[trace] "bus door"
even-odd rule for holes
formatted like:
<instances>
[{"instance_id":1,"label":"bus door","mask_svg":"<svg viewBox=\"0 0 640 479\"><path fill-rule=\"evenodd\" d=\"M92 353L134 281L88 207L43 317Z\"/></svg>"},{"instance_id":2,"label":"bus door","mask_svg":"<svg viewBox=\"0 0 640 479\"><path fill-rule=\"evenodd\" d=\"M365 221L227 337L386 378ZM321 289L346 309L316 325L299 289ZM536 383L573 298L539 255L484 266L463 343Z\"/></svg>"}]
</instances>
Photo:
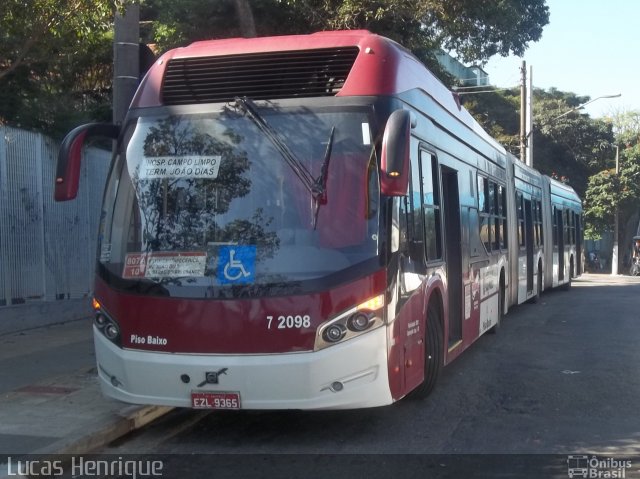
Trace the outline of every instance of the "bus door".
<instances>
[{"instance_id":1,"label":"bus door","mask_svg":"<svg viewBox=\"0 0 640 479\"><path fill-rule=\"evenodd\" d=\"M532 200L524 199L525 221L525 232L526 254L526 289L527 293L532 293L533 289L534 261L534 242L533 225L532 204Z\"/></svg>"},{"instance_id":2,"label":"bus door","mask_svg":"<svg viewBox=\"0 0 640 479\"><path fill-rule=\"evenodd\" d=\"M462 272L461 231L460 208L458 181L458 172L442 165L441 170L443 193L446 271L447 276L449 321L449 348L462 339L462 306L464 302L462 286L463 281Z\"/></svg>"},{"instance_id":3,"label":"bus door","mask_svg":"<svg viewBox=\"0 0 640 479\"><path fill-rule=\"evenodd\" d=\"M556 234L558 249L558 280L563 282L564 278L564 271L565 269L564 264L565 260L564 256L564 231L563 210L558 208L554 211L556 215L555 220L557 226L556 229Z\"/></svg>"}]
</instances>

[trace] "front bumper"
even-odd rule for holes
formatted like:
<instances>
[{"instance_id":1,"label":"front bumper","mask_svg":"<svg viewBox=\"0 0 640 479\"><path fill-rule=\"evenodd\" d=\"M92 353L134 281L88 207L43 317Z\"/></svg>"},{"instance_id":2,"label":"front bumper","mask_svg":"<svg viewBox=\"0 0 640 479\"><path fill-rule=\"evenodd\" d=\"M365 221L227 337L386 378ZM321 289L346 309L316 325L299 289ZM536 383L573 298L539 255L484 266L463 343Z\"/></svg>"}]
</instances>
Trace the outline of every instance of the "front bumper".
<instances>
[{"instance_id":1,"label":"front bumper","mask_svg":"<svg viewBox=\"0 0 640 479\"><path fill-rule=\"evenodd\" d=\"M381 327L358 337L316 352L257 355L205 355L162 353L134 350L122 350L106 339L101 332L94 328L94 340L101 388L107 396L129 403L160 405L179 407L191 407L191 395L192 391L239 392L242 409L350 409L383 406L393 402L389 386L387 360L386 327ZM204 380L207 372L224 369L225 373L219 376L219 384L208 384L198 387ZM183 381L187 375L190 379L189 384ZM343 388L335 387L335 383L340 383Z\"/></svg>"}]
</instances>

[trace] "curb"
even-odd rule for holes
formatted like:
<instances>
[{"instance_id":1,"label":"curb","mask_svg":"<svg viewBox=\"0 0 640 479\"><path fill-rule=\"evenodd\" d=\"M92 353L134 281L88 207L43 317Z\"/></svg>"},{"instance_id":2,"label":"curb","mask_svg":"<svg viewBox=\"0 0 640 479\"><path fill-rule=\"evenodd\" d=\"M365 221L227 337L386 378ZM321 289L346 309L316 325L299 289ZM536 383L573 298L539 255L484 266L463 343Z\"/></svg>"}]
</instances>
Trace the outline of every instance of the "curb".
<instances>
[{"instance_id":1,"label":"curb","mask_svg":"<svg viewBox=\"0 0 640 479\"><path fill-rule=\"evenodd\" d=\"M102 421L93 425L87 425L87 434L77 437L62 439L52 444L33 452L34 455L51 456L49 455L63 454L78 455L90 453L131 432L143 427L174 409L167 406L130 406L115 414L113 420L108 422Z\"/></svg>"},{"instance_id":2,"label":"curb","mask_svg":"<svg viewBox=\"0 0 640 479\"><path fill-rule=\"evenodd\" d=\"M54 460L53 458L59 455L81 455L88 454L146 425L171 411L174 407L160 406L132 406L124 408L121 412L114 414L113 420L96 422L96 424L87 426L88 434L70 438L65 438L43 448L29 453L29 456L38 456L38 461ZM0 479L28 479L29 476L13 473L9 475L8 464L0 463Z\"/></svg>"}]
</instances>

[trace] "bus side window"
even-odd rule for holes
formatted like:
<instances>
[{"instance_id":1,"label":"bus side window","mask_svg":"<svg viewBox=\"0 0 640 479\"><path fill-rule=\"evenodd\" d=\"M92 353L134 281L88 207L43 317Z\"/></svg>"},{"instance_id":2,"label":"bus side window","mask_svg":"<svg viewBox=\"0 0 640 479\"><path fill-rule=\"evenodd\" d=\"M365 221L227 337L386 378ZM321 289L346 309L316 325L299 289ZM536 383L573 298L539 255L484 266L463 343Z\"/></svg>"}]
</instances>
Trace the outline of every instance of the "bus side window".
<instances>
[{"instance_id":1,"label":"bus side window","mask_svg":"<svg viewBox=\"0 0 640 479\"><path fill-rule=\"evenodd\" d=\"M525 237L524 224L525 220L524 215L523 201L523 197L521 193L517 191L516 196L516 203L518 226L518 243L521 247L525 246Z\"/></svg>"},{"instance_id":2,"label":"bus side window","mask_svg":"<svg viewBox=\"0 0 640 479\"><path fill-rule=\"evenodd\" d=\"M422 211L422 199L421 178L419 161L411 159L409 190L408 213L408 226L407 230L409 243L409 254L412 260L422 263L425 263L424 248L424 239L425 235L424 228L424 223Z\"/></svg>"},{"instance_id":3,"label":"bus side window","mask_svg":"<svg viewBox=\"0 0 640 479\"><path fill-rule=\"evenodd\" d=\"M558 217L559 217L557 207L553 205L553 246L556 247L558 246L558 228L559 224Z\"/></svg>"},{"instance_id":4,"label":"bus side window","mask_svg":"<svg viewBox=\"0 0 640 479\"><path fill-rule=\"evenodd\" d=\"M478 257L483 251L482 243L480 237L479 217L478 210L474 208L469 208L469 214L468 218L469 226L469 239L470 257Z\"/></svg>"},{"instance_id":5,"label":"bus side window","mask_svg":"<svg viewBox=\"0 0 640 479\"><path fill-rule=\"evenodd\" d=\"M489 186L487 178L478 175L478 209L480 216L479 228L481 240L483 243L487 252L491 252L491 236L490 232L491 226L490 208L489 199Z\"/></svg>"},{"instance_id":6,"label":"bus side window","mask_svg":"<svg viewBox=\"0 0 640 479\"><path fill-rule=\"evenodd\" d=\"M399 238L399 250L403 252L407 250L408 246L408 227L409 205L409 196L405 196L403 197L399 197L399 216L398 220Z\"/></svg>"},{"instance_id":7,"label":"bus side window","mask_svg":"<svg viewBox=\"0 0 640 479\"><path fill-rule=\"evenodd\" d=\"M507 234L508 230L507 219L506 194L505 188L500 185L498 191L499 195L500 209L499 213L500 231L500 249L507 249L507 240L508 242Z\"/></svg>"},{"instance_id":8,"label":"bus side window","mask_svg":"<svg viewBox=\"0 0 640 479\"><path fill-rule=\"evenodd\" d=\"M487 193L486 195L487 181L483 176L478 175L478 186L477 190L478 194L478 211L482 213L488 212L487 207L486 201Z\"/></svg>"},{"instance_id":9,"label":"bus side window","mask_svg":"<svg viewBox=\"0 0 640 479\"><path fill-rule=\"evenodd\" d=\"M538 200L539 221L539 223L540 245L543 246L544 244L544 233L543 218L542 205L542 201Z\"/></svg>"},{"instance_id":10,"label":"bus side window","mask_svg":"<svg viewBox=\"0 0 640 479\"><path fill-rule=\"evenodd\" d=\"M422 181L422 203L424 214L424 218L426 249L426 256L428 261L438 260L442 258L441 230L440 209L440 200L437 161L435 156L425 151L421 151L420 158Z\"/></svg>"},{"instance_id":11,"label":"bus side window","mask_svg":"<svg viewBox=\"0 0 640 479\"><path fill-rule=\"evenodd\" d=\"M492 224L491 232L492 242L492 250L497 252L500 248L500 229L501 219L499 214L501 206L499 196L498 184L492 181L490 184L491 212Z\"/></svg>"}]
</instances>

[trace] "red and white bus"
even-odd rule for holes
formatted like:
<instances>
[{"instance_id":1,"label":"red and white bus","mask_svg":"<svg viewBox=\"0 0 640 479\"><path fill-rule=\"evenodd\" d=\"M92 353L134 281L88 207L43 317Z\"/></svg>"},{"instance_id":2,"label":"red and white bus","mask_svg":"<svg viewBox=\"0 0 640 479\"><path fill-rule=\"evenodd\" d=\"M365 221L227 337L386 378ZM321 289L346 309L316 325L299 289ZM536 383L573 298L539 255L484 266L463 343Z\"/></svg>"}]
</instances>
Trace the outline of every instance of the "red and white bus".
<instances>
[{"instance_id":1,"label":"red and white bus","mask_svg":"<svg viewBox=\"0 0 640 479\"><path fill-rule=\"evenodd\" d=\"M425 397L433 388L441 370L484 333L496 330L508 307L537 297L541 289L568 283L579 271L581 203L574 191L526 167L489 136L457 102L455 96L410 53L399 44L366 31L344 31L295 36L205 41L165 53L143 79L122 127L95 123L72 130L60 149L55 199L68 200L76 196L83 144L95 135L114 139L117 145L104 195L97 256L94 335L99 378L105 394L125 402L201 408L292 409L363 408L390 404L409 394Z\"/></svg>"}]
</instances>

